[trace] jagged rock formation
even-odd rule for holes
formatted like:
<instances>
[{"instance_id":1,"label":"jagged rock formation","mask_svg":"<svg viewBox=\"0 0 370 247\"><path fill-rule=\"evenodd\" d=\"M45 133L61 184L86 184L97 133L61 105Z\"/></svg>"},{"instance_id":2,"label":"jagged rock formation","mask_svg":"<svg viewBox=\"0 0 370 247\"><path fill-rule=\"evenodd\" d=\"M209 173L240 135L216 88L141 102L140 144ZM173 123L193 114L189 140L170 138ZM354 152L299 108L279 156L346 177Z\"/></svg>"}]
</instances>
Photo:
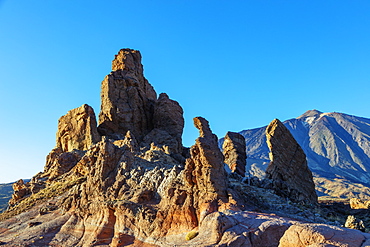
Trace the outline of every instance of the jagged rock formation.
<instances>
[{"instance_id":1,"label":"jagged rock formation","mask_svg":"<svg viewBox=\"0 0 370 247\"><path fill-rule=\"evenodd\" d=\"M154 111L154 106L157 99L156 92L143 75L143 67L141 63L141 55L139 51L128 49L121 49L112 62L112 72L106 76L102 83L101 90L101 111L99 115L99 125L98 130L102 136L108 136L117 139L122 139L128 130L140 141L153 129L152 119Z\"/></svg>"},{"instance_id":2,"label":"jagged rock formation","mask_svg":"<svg viewBox=\"0 0 370 247\"><path fill-rule=\"evenodd\" d=\"M274 119L266 129L267 144L270 150L270 163L266 170L266 178L272 180L273 189L279 194L290 199L295 202L301 202L309 204L317 204L317 197L313 180L312 174L307 165L306 156L301 148L289 131L278 119Z\"/></svg>"},{"instance_id":3,"label":"jagged rock formation","mask_svg":"<svg viewBox=\"0 0 370 247\"><path fill-rule=\"evenodd\" d=\"M309 214L308 210L302 211L270 191L264 190L263 195L252 195L252 188L248 186L237 176L228 176L224 168L224 158L218 147L217 136L212 133L208 121L201 117L194 118L194 125L199 131L199 136L187 155L181 144L181 135L184 124L181 108L178 103L169 99L167 95L161 94L158 101L154 90L144 77L139 51L122 49L113 61L111 74L106 77L102 84L102 110L99 116L99 131L103 138L89 142L92 128L85 120L77 122L70 128L68 118L78 118L77 110L69 113L63 118L65 123L59 126L57 147L48 155L44 171L34 176L28 184L20 181L15 185L17 200L6 212L0 215L0 244L4 246L206 246L279 246L297 246L296 236L303 243L318 244L324 239L328 243L336 238L328 239L325 233L329 231L331 236L341 234L355 237L354 241L342 240L358 247L370 238L356 230L332 227L323 225L318 229L307 226L317 239L294 230L303 226L297 221L271 214L242 211L251 204L252 198L275 198L271 208L284 202L297 218L300 214ZM92 112L85 106L82 112Z\"/></svg>"},{"instance_id":4,"label":"jagged rock formation","mask_svg":"<svg viewBox=\"0 0 370 247\"><path fill-rule=\"evenodd\" d=\"M195 145L191 146L190 153L191 157L187 159L184 172L185 176L186 184L191 188L194 195L194 204L198 206L195 207L202 210L201 215L197 218L201 221L205 216L205 215L218 210L220 201L225 203L227 200L227 189L226 172L223 164L223 156L218 147L218 137L212 133L207 120L201 117L197 117L193 119L195 127L199 130L200 134L199 138L197 138Z\"/></svg>"},{"instance_id":5,"label":"jagged rock formation","mask_svg":"<svg viewBox=\"0 0 370 247\"><path fill-rule=\"evenodd\" d=\"M25 184L23 180L24 179L20 179L17 181L12 185L13 189L14 193L13 191L12 197L9 201L9 206L13 206L14 205L21 199L26 195L30 193L30 192L29 184L27 183Z\"/></svg>"},{"instance_id":6,"label":"jagged rock formation","mask_svg":"<svg viewBox=\"0 0 370 247\"><path fill-rule=\"evenodd\" d=\"M97 126L95 114L93 108L86 104L82 105L82 106L69 111L68 113L60 118L58 122L58 130L56 136L57 148L61 148L61 152L70 152L75 149L80 150L87 150L91 145L96 143L100 140L100 136L97 131Z\"/></svg>"},{"instance_id":7,"label":"jagged rock formation","mask_svg":"<svg viewBox=\"0 0 370 247\"><path fill-rule=\"evenodd\" d=\"M235 172L244 177L245 176L246 158L247 158L246 153L246 148L245 139L241 134L233 132L227 132L227 133L224 138L223 147L222 145L223 153L223 154L225 158L225 162L230 168L232 172Z\"/></svg>"},{"instance_id":8,"label":"jagged rock formation","mask_svg":"<svg viewBox=\"0 0 370 247\"><path fill-rule=\"evenodd\" d=\"M48 180L52 180L66 173L72 169L82 157L83 156L85 152L76 149L69 152L63 152L61 148L57 147L58 148L55 148L50 152L46 158L46 164L44 167L44 172L37 177L42 178L48 178Z\"/></svg>"},{"instance_id":9,"label":"jagged rock formation","mask_svg":"<svg viewBox=\"0 0 370 247\"><path fill-rule=\"evenodd\" d=\"M169 99L166 93L160 94L158 99L154 89L144 76L141 61L141 55L139 51L128 49L121 49L112 62L112 72L102 81L101 100L101 111L99 115L99 123L98 130L100 134L116 140L123 139L128 130L142 147L148 147L152 142L157 146L163 146L167 152L180 161L184 161L182 154L183 150L182 143L182 135L184 124L183 111L180 105L176 101Z\"/></svg>"}]
</instances>

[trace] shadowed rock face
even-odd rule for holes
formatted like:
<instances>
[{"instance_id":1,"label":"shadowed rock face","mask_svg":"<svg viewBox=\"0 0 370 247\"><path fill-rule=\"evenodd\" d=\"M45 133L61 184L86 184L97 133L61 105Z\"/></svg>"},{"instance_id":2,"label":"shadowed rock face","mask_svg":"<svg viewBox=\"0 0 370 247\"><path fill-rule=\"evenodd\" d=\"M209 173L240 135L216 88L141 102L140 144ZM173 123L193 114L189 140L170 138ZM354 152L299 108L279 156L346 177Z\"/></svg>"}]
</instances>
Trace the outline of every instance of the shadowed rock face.
<instances>
[{"instance_id":1,"label":"shadowed rock face","mask_svg":"<svg viewBox=\"0 0 370 247\"><path fill-rule=\"evenodd\" d=\"M161 93L156 103L154 111L153 120L154 128L165 131L171 136L174 142L170 147L174 153L182 153L182 134L184 126L183 110L179 103L173 100L169 99L168 95L164 93Z\"/></svg>"},{"instance_id":2,"label":"shadowed rock face","mask_svg":"<svg viewBox=\"0 0 370 247\"><path fill-rule=\"evenodd\" d=\"M246 152L246 148L245 139L241 134L233 132L227 132L227 133L224 139L223 146L223 154L225 158L225 162L230 168L232 172L235 172L244 177L245 175L246 157L247 159Z\"/></svg>"},{"instance_id":3,"label":"shadowed rock face","mask_svg":"<svg viewBox=\"0 0 370 247\"><path fill-rule=\"evenodd\" d=\"M315 190L312 174L307 165L306 156L301 148L289 131L278 119L274 119L269 125L266 130L267 143L270 150L270 163L266 170L266 178L271 179L272 180L273 188L278 194L288 198L295 202L301 202L309 204L313 204L317 203L317 196Z\"/></svg>"}]
</instances>

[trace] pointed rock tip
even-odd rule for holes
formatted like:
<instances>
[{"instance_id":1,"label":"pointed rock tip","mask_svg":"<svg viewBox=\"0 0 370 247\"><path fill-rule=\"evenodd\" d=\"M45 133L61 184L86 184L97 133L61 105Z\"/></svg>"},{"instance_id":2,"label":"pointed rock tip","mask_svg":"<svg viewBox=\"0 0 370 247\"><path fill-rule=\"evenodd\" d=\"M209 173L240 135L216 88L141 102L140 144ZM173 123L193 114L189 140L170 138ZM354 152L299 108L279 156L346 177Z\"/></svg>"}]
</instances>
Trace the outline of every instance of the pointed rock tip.
<instances>
[{"instance_id":1,"label":"pointed rock tip","mask_svg":"<svg viewBox=\"0 0 370 247\"><path fill-rule=\"evenodd\" d=\"M128 48L123 48L117 54L112 62L112 71L123 70L142 70L141 59L141 55L140 51Z\"/></svg>"},{"instance_id":2,"label":"pointed rock tip","mask_svg":"<svg viewBox=\"0 0 370 247\"><path fill-rule=\"evenodd\" d=\"M266 130L266 134L271 134L275 129L280 128L287 128L284 125L279 119L275 118L275 119L271 121L269 125L267 126Z\"/></svg>"},{"instance_id":3,"label":"pointed rock tip","mask_svg":"<svg viewBox=\"0 0 370 247\"><path fill-rule=\"evenodd\" d=\"M158 100L163 99L169 99L169 96L165 93L160 93Z\"/></svg>"},{"instance_id":4,"label":"pointed rock tip","mask_svg":"<svg viewBox=\"0 0 370 247\"><path fill-rule=\"evenodd\" d=\"M200 117L197 117L193 118L194 124L194 126L198 129L200 133L200 137L204 137L208 135L212 134L212 132L210 128L209 123L205 118L198 116Z\"/></svg>"},{"instance_id":5,"label":"pointed rock tip","mask_svg":"<svg viewBox=\"0 0 370 247\"><path fill-rule=\"evenodd\" d=\"M299 119L309 117L313 117L321 114L324 113L315 109L312 110L309 110L305 112L305 113L298 117L296 118Z\"/></svg>"}]
</instances>

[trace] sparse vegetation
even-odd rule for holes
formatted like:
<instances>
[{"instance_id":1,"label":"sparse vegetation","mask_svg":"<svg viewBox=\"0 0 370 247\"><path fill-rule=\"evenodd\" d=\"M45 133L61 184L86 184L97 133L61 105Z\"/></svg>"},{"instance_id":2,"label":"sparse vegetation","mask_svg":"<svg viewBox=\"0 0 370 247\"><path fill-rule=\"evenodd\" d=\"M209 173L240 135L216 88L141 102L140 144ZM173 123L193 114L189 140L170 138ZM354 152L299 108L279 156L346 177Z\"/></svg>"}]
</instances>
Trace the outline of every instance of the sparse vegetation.
<instances>
[{"instance_id":1,"label":"sparse vegetation","mask_svg":"<svg viewBox=\"0 0 370 247\"><path fill-rule=\"evenodd\" d=\"M188 241L196 237L199 233L198 232L193 230L193 231L188 232L185 237L185 240Z\"/></svg>"},{"instance_id":2,"label":"sparse vegetation","mask_svg":"<svg viewBox=\"0 0 370 247\"><path fill-rule=\"evenodd\" d=\"M25 198L21 201L15 206L9 210L1 214L0 215L0 221L7 219L11 217L19 214L28 210L32 207L45 201L48 199L58 196L64 193L74 186L81 183L85 181L85 177L83 177L75 180L62 182L56 182L45 188L41 190L37 193Z\"/></svg>"}]
</instances>

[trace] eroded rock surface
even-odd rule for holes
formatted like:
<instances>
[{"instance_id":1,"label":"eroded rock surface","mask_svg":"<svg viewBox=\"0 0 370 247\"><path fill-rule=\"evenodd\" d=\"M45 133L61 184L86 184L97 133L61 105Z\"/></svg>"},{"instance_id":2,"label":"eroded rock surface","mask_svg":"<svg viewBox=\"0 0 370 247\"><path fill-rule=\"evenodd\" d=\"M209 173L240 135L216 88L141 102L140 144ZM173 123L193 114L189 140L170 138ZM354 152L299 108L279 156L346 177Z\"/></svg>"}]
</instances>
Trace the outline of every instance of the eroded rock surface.
<instances>
[{"instance_id":1,"label":"eroded rock surface","mask_svg":"<svg viewBox=\"0 0 370 247\"><path fill-rule=\"evenodd\" d=\"M12 197L9 202L9 206L13 206L14 205L21 199L25 196L30 193L30 192L29 184L27 183L25 184L23 180L24 179L20 179L17 181L12 185L13 189L14 193L13 191Z\"/></svg>"},{"instance_id":2,"label":"eroded rock surface","mask_svg":"<svg viewBox=\"0 0 370 247\"><path fill-rule=\"evenodd\" d=\"M155 105L153 120L154 128L162 131L166 131L170 135L173 142L169 145L170 153L181 154L183 149L182 142L182 136L184 125L183 110L179 103L173 100L169 99L168 95L164 93L161 93ZM157 142L161 142L160 138ZM168 141L164 142L170 143Z\"/></svg>"},{"instance_id":3,"label":"eroded rock surface","mask_svg":"<svg viewBox=\"0 0 370 247\"><path fill-rule=\"evenodd\" d=\"M101 111L99 115L99 125L98 129L101 135L105 136L109 136L115 139L123 139L128 129L139 141L153 129L153 124L152 119L154 111L154 105L157 99L156 92L144 76L143 71L143 67L141 63L141 56L140 51L128 49L121 49L112 62L112 72L106 76L102 83L101 90Z\"/></svg>"},{"instance_id":4,"label":"eroded rock surface","mask_svg":"<svg viewBox=\"0 0 370 247\"><path fill-rule=\"evenodd\" d=\"M191 157L186 162L185 171L186 181L189 186L193 186L199 200L198 204L207 203L212 204L214 203L217 210L217 200L221 199L225 200L228 196L226 191L227 187L226 173L223 164L223 156L218 147L218 137L212 133L207 120L201 117L196 117L194 120L194 125L200 131L200 136L196 141L195 145L191 146L190 153Z\"/></svg>"},{"instance_id":5,"label":"eroded rock surface","mask_svg":"<svg viewBox=\"0 0 370 247\"><path fill-rule=\"evenodd\" d=\"M266 129L267 144L270 150L269 156L271 161L266 170L266 178L271 180L274 190L280 195L286 197L295 202L301 202L309 204L317 204L317 197L313 180L312 174L307 165L306 156L301 148L289 131L278 119L274 119Z\"/></svg>"},{"instance_id":6,"label":"eroded rock surface","mask_svg":"<svg viewBox=\"0 0 370 247\"><path fill-rule=\"evenodd\" d=\"M97 126L95 114L93 109L89 105L85 104L82 106L69 111L68 113L60 118L58 122L58 128L56 140L56 147L60 147L62 152L70 152L74 149L81 150L87 150L91 145L96 143L100 140L100 136L97 131Z\"/></svg>"},{"instance_id":7,"label":"eroded rock surface","mask_svg":"<svg viewBox=\"0 0 370 247\"><path fill-rule=\"evenodd\" d=\"M232 172L235 172L243 177L245 176L245 172L246 160L247 156L246 153L246 149L245 138L241 134L233 132L228 132L225 137L224 139L223 146L223 154L225 158L225 162L230 168Z\"/></svg>"}]
</instances>

